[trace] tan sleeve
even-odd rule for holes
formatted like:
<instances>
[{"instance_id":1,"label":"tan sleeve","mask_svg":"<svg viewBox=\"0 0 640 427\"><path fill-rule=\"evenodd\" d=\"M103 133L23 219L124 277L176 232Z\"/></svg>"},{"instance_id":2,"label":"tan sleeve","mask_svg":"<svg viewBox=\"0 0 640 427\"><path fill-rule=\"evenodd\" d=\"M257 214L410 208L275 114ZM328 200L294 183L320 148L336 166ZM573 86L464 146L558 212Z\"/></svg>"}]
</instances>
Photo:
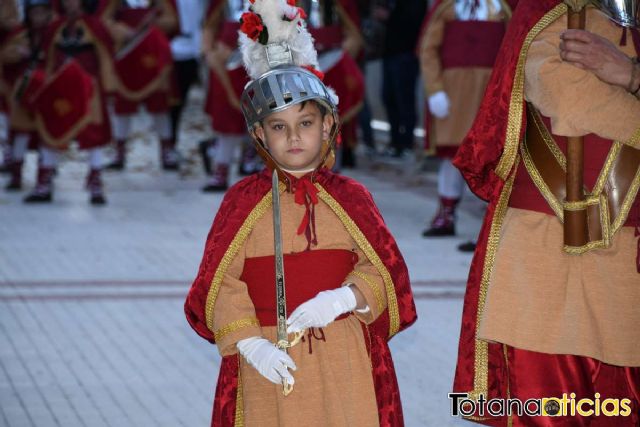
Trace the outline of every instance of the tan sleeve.
<instances>
[{"instance_id":1,"label":"tan sleeve","mask_svg":"<svg viewBox=\"0 0 640 427\"><path fill-rule=\"evenodd\" d=\"M20 24L19 18L18 3L14 0L3 0L0 4L0 30L9 30L16 26Z\"/></svg>"},{"instance_id":2,"label":"tan sleeve","mask_svg":"<svg viewBox=\"0 0 640 427\"><path fill-rule=\"evenodd\" d=\"M444 86L442 74L443 72L439 53L440 47L443 41L446 22L454 18L455 14L454 4L452 0L445 0L434 12L420 41L419 48L419 56L421 72L425 86L426 95L429 96L439 91L444 90Z\"/></svg>"},{"instance_id":3,"label":"tan sleeve","mask_svg":"<svg viewBox=\"0 0 640 427\"><path fill-rule=\"evenodd\" d=\"M15 63L20 62L26 59L23 53L26 48L27 52L29 48L29 44L26 33L26 32L14 38L0 47L0 64L11 64Z\"/></svg>"},{"instance_id":4,"label":"tan sleeve","mask_svg":"<svg viewBox=\"0 0 640 427\"><path fill-rule=\"evenodd\" d=\"M353 283L363 295L370 310L364 313L354 311L354 314L364 323L369 324L376 320L384 311L387 306L387 300L383 278L375 267L361 250L357 248L356 253L359 259L353 271L345 278L345 283Z\"/></svg>"},{"instance_id":5,"label":"tan sleeve","mask_svg":"<svg viewBox=\"0 0 640 427\"><path fill-rule=\"evenodd\" d=\"M246 283L240 280L244 264L246 244L242 246L238 254L230 264L220 286L214 308L213 317L214 335L219 352L223 356L231 355L237 352L236 343L240 340L256 336L262 336L261 328L255 313L255 309L248 292Z\"/></svg>"},{"instance_id":6,"label":"tan sleeve","mask_svg":"<svg viewBox=\"0 0 640 427\"><path fill-rule=\"evenodd\" d=\"M103 18L103 22L113 40L117 50L134 34L134 30L125 24L110 18Z\"/></svg>"},{"instance_id":7,"label":"tan sleeve","mask_svg":"<svg viewBox=\"0 0 640 427\"><path fill-rule=\"evenodd\" d=\"M158 17L156 18L155 23L165 34L172 34L177 32L180 26L178 18L178 11L174 10L167 0L160 1L160 12Z\"/></svg>"},{"instance_id":8,"label":"tan sleeve","mask_svg":"<svg viewBox=\"0 0 640 427\"><path fill-rule=\"evenodd\" d=\"M550 118L553 133L562 136L580 136L593 133L605 138L624 142L637 147L640 136L640 101L623 88L604 83L591 73L566 63L559 56L560 33L566 29L566 15L549 26L534 40L529 49L525 65L525 98L530 102L545 116Z\"/></svg>"}]
</instances>

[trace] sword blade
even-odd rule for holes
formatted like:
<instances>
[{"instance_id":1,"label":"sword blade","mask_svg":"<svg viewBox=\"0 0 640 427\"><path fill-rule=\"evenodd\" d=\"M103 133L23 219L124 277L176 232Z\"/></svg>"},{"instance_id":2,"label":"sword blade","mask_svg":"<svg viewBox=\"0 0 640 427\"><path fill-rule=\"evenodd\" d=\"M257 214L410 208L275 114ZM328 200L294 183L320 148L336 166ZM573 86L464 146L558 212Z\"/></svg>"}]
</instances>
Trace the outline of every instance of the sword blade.
<instances>
[{"instance_id":1,"label":"sword blade","mask_svg":"<svg viewBox=\"0 0 640 427\"><path fill-rule=\"evenodd\" d=\"M288 337L286 329L287 310L286 301L282 239L281 216L280 193L277 170L274 169L272 181L272 196L274 240L275 276L277 319L277 345L285 351L288 346Z\"/></svg>"}]
</instances>

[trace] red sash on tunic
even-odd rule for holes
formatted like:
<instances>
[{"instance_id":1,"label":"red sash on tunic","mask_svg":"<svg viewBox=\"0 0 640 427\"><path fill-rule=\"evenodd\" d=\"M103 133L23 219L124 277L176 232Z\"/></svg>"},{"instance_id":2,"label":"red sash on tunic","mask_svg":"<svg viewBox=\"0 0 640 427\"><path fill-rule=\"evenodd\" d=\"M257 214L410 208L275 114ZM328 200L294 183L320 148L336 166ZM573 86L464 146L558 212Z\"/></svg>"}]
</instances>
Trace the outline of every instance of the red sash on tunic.
<instances>
[{"instance_id":1,"label":"red sash on tunic","mask_svg":"<svg viewBox=\"0 0 640 427\"><path fill-rule=\"evenodd\" d=\"M505 23L500 21L461 21L457 20L446 23L444 36L440 51L441 62L443 69L469 67L483 67L490 68L494 65L506 28Z\"/></svg>"},{"instance_id":2,"label":"red sash on tunic","mask_svg":"<svg viewBox=\"0 0 640 427\"><path fill-rule=\"evenodd\" d=\"M321 291L339 288L358 260L357 254L348 250L331 249L327 250L314 250L284 255L287 308L288 317L298 306L317 295ZM244 267L240 280L245 282L261 326L276 326L277 322L275 282L275 265L274 256L264 256L245 259Z\"/></svg>"}]
</instances>

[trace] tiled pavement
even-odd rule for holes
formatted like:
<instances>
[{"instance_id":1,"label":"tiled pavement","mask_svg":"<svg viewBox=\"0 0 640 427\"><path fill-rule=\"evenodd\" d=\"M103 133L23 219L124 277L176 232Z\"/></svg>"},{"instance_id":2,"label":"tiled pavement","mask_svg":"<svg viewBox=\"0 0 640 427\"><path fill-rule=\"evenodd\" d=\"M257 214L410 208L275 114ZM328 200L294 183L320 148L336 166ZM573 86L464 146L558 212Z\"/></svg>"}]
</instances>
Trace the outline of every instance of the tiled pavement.
<instances>
[{"instance_id":1,"label":"tiled pavement","mask_svg":"<svg viewBox=\"0 0 640 427\"><path fill-rule=\"evenodd\" d=\"M55 202L48 206L23 206L18 194L0 193L0 426L114 426L208 426L219 361L216 349L194 334L185 321L181 306L191 280L196 272L206 234L221 197L202 194L197 190L202 180L195 165L178 175L162 174L156 169L154 141L140 135L127 173L106 175L109 205L100 209L89 206L79 178L84 174L84 165L71 159L60 167ZM426 217L434 211L433 176L426 175L426 187L410 187L391 172L350 172L370 188L409 265L420 318L417 324L390 342L400 383L407 426L446 426L464 423L448 416L449 404L446 396L452 381L463 292L470 256L457 253L454 246L478 232L481 207L467 201L460 217L460 238L430 241L418 237ZM180 149L192 154L194 142L205 132L194 120Z\"/></svg>"}]
</instances>

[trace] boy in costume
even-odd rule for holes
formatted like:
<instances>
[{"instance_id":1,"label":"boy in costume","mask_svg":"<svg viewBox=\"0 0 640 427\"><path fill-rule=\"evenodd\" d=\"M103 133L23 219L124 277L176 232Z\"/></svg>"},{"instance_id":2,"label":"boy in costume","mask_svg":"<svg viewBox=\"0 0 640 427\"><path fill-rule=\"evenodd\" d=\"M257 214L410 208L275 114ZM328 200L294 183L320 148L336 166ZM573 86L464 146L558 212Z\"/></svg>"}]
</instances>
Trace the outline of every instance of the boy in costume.
<instances>
[{"instance_id":1,"label":"boy in costume","mask_svg":"<svg viewBox=\"0 0 640 427\"><path fill-rule=\"evenodd\" d=\"M636 60L640 50L637 1L627 2L628 12L616 10L613 3L585 6L585 2L566 2L583 8L586 30L568 30L568 5L558 0L521 0L515 11L478 116L454 162L474 192L489 203L467 285L454 390L478 398L534 398L574 396L576 402L582 399L628 399L628 416L606 417L600 405L582 405L587 415L549 417L531 416L504 416L475 413L473 419L488 425L512 426L635 426L639 425L640 391L639 313L640 291L640 200L637 193L640 186L640 66ZM583 138L584 201L567 201L571 187L567 182L573 167L571 147L578 136ZM589 219L585 227L570 227L582 211Z\"/></svg>"},{"instance_id":2,"label":"boy in costume","mask_svg":"<svg viewBox=\"0 0 640 427\"><path fill-rule=\"evenodd\" d=\"M387 340L416 320L416 314L405 263L368 192L361 184L330 172L338 126L335 95L318 78L316 54L297 7L282 0L256 0L244 16L240 39L250 82L239 100L251 134L268 168L239 182L227 192L208 237L201 267L187 298L185 310L189 323L201 337L216 343L223 357L214 404L212 426L254 425L369 426L402 426L403 421L398 388ZM282 252L287 306L276 298L275 271ZM283 385L295 388L284 396ZM282 247L273 245L279 233ZM281 226L274 225L274 219L281 218Z\"/></svg>"}]
</instances>

